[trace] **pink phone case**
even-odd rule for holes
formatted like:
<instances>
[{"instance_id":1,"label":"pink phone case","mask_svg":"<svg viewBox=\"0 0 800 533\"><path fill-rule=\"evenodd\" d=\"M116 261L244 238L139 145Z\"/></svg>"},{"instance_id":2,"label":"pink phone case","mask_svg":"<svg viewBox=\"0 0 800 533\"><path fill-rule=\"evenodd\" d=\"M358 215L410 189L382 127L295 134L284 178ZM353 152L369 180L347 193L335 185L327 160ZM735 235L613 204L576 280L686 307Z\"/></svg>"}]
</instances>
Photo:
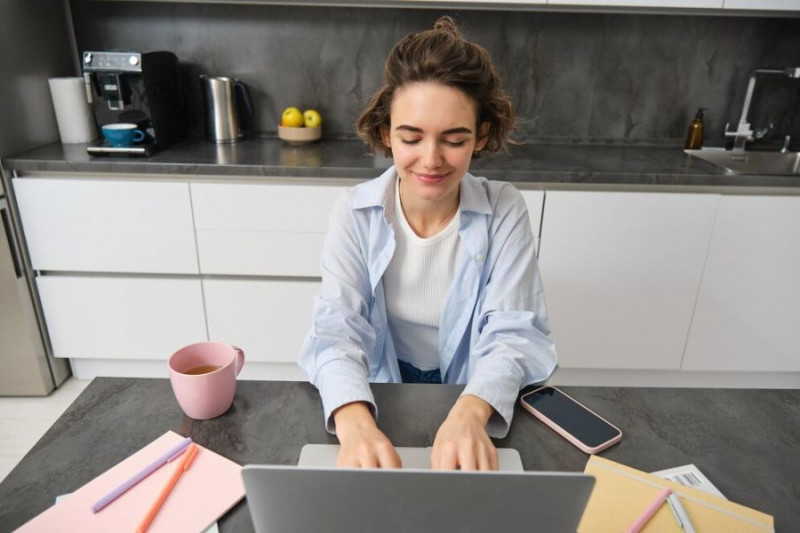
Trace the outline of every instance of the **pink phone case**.
<instances>
[{"instance_id":1,"label":"pink phone case","mask_svg":"<svg viewBox=\"0 0 800 533\"><path fill-rule=\"evenodd\" d=\"M525 394L520 399L522 406L529 412L579 449L588 454L595 454L607 448L620 441L622 437L621 430L593 411L559 389L551 386L544 386ZM529 395L548 387L554 389L599 419L613 428L618 432L616 436L594 447L589 446L579 440L552 420L525 402L524 398Z\"/></svg>"}]
</instances>

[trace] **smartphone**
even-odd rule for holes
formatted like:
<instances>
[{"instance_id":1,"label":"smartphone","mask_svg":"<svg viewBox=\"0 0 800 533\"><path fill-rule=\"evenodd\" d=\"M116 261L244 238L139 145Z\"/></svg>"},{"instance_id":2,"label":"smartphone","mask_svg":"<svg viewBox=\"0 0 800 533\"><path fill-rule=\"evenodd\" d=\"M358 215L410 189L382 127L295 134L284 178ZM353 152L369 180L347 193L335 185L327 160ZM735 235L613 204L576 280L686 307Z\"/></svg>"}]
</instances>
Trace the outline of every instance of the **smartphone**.
<instances>
[{"instance_id":1,"label":"smartphone","mask_svg":"<svg viewBox=\"0 0 800 533\"><path fill-rule=\"evenodd\" d=\"M616 427L560 390L550 386L544 386L522 396L520 402L525 409L550 427L571 443L586 453L591 454L597 453L620 441L623 433Z\"/></svg>"}]
</instances>

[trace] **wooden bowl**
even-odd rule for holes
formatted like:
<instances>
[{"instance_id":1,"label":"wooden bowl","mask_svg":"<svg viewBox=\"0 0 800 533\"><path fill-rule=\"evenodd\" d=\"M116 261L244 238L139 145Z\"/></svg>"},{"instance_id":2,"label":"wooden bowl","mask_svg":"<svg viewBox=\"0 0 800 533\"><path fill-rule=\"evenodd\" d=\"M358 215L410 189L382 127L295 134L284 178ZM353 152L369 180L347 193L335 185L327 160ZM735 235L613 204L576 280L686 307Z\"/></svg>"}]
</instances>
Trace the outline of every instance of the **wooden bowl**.
<instances>
[{"instance_id":1,"label":"wooden bowl","mask_svg":"<svg viewBox=\"0 0 800 533\"><path fill-rule=\"evenodd\" d=\"M290 144L303 144L317 141L321 136L321 127L287 127L279 125L278 128L278 137Z\"/></svg>"}]
</instances>

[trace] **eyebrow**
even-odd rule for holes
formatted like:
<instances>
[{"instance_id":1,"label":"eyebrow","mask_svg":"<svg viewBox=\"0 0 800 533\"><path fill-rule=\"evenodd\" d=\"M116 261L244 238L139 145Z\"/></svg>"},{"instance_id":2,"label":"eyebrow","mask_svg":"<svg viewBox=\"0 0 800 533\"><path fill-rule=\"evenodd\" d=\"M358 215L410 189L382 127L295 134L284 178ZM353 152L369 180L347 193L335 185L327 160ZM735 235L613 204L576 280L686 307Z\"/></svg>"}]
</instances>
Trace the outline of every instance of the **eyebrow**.
<instances>
[{"instance_id":1,"label":"eyebrow","mask_svg":"<svg viewBox=\"0 0 800 533\"><path fill-rule=\"evenodd\" d=\"M464 127L456 127L443 131L441 135L455 134L462 133L471 134L473 133L471 129ZM417 133L421 133L424 131L420 128L415 127L408 125L400 125L395 128L395 130L401 130L413 132Z\"/></svg>"}]
</instances>

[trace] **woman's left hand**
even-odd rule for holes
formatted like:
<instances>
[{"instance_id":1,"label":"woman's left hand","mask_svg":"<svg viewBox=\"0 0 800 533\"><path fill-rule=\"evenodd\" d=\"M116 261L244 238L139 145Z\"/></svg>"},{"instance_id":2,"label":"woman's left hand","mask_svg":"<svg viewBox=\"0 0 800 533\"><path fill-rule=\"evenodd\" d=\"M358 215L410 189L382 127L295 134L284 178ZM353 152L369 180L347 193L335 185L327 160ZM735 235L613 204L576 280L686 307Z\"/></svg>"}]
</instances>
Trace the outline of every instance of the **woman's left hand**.
<instances>
[{"instance_id":1,"label":"woman's left hand","mask_svg":"<svg viewBox=\"0 0 800 533\"><path fill-rule=\"evenodd\" d=\"M474 470L498 470L498 457L496 448L490 439L486 431L486 425L494 409L484 400L476 396L464 395L458 399L450 411L447 418L440 427L435 439L431 456L431 468L443 470L451 469Z\"/></svg>"}]
</instances>

